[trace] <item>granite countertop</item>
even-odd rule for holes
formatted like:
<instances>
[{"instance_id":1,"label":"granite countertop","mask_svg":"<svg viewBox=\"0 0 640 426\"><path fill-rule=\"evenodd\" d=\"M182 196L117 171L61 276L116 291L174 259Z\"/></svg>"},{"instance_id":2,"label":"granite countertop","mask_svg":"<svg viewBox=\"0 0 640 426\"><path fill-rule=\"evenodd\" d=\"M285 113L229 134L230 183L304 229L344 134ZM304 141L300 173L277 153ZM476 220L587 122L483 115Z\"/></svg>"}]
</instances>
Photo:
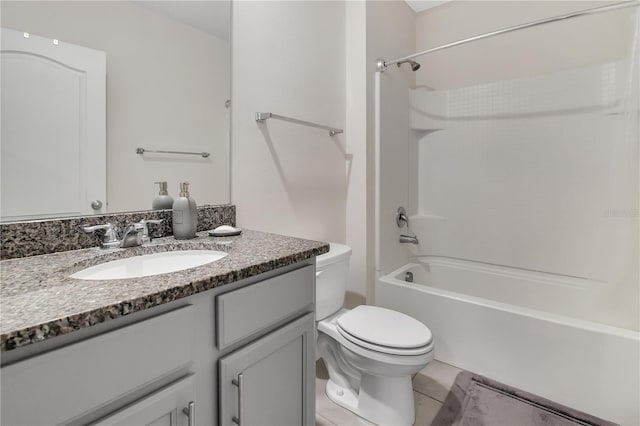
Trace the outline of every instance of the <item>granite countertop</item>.
<instances>
[{"instance_id":1,"label":"granite countertop","mask_svg":"<svg viewBox=\"0 0 640 426\"><path fill-rule=\"evenodd\" d=\"M0 351L6 351L61 335L227 284L302 261L327 252L330 246L326 243L248 230L244 230L241 235L233 237L209 237L207 232L199 232L193 240L176 240L172 237L159 238L141 247L113 250L93 248L0 261ZM92 281L69 278L70 274L97 264L134 255L187 249L206 249L226 251L229 255L215 262L186 270L146 277L104 281Z\"/></svg>"}]
</instances>

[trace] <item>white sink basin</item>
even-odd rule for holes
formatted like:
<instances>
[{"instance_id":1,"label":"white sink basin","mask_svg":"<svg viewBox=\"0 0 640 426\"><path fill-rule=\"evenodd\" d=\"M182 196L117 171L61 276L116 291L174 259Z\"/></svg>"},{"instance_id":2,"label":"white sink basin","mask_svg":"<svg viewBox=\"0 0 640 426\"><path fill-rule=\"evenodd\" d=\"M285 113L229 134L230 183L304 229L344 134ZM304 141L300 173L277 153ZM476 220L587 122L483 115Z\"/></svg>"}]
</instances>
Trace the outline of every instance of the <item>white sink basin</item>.
<instances>
[{"instance_id":1,"label":"white sink basin","mask_svg":"<svg viewBox=\"0 0 640 426\"><path fill-rule=\"evenodd\" d=\"M71 278L90 280L111 280L143 277L179 271L199 266L216 261L225 257L229 253L211 250L186 250L182 251L176 251L157 253L116 260L87 268L70 275Z\"/></svg>"}]
</instances>

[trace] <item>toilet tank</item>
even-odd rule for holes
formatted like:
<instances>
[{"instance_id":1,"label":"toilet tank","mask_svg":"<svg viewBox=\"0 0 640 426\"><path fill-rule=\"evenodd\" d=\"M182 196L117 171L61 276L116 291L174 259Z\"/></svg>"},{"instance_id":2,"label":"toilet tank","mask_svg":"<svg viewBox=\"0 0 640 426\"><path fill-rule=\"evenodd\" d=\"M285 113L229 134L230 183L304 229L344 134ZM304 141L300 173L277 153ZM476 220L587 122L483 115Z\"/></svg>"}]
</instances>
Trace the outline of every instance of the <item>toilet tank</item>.
<instances>
[{"instance_id":1,"label":"toilet tank","mask_svg":"<svg viewBox=\"0 0 640 426\"><path fill-rule=\"evenodd\" d=\"M345 245L334 243L330 243L330 252L316 257L316 320L319 321L331 315L339 310L343 307L348 280L349 264L352 249Z\"/></svg>"}]
</instances>

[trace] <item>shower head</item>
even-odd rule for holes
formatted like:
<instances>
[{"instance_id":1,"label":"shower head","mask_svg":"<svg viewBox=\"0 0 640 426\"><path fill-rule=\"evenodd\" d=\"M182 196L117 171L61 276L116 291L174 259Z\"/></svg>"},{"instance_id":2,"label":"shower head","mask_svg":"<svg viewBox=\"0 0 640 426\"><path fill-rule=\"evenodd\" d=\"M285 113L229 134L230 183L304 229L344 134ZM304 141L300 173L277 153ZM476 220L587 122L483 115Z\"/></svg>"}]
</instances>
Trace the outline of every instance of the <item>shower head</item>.
<instances>
[{"instance_id":1,"label":"shower head","mask_svg":"<svg viewBox=\"0 0 640 426\"><path fill-rule=\"evenodd\" d=\"M397 63L398 68L399 67L404 63L409 63L411 66L412 71L416 71L422 66L417 62L409 59L407 60L401 61Z\"/></svg>"}]
</instances>

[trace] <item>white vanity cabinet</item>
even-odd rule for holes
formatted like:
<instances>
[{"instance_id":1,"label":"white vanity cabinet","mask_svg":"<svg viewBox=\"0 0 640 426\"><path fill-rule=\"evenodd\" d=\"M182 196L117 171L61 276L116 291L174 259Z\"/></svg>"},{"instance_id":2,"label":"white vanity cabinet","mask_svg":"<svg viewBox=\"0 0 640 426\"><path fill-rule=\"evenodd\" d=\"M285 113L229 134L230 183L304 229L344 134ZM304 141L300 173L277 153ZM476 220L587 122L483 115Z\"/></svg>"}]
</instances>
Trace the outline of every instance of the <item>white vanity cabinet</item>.
<instances>
[{"instance_id":1,"label":"white vanity cabinet","mask_svg":"<svg viewBox=\"0 0 640 426\"><path fill-rule=\"evenodd\" d=\"M313 425L315 421L315 346L314 342L315 266L311 259L171 302L62 336L55 347L46 347L46 342L28 345L20 356L3 354L0 424L9 426L20 425L162 425L179 426L232 424L234 415L241 425ZM64 338L75 338L66 343Z\"/></svg>"}]
</instances>

